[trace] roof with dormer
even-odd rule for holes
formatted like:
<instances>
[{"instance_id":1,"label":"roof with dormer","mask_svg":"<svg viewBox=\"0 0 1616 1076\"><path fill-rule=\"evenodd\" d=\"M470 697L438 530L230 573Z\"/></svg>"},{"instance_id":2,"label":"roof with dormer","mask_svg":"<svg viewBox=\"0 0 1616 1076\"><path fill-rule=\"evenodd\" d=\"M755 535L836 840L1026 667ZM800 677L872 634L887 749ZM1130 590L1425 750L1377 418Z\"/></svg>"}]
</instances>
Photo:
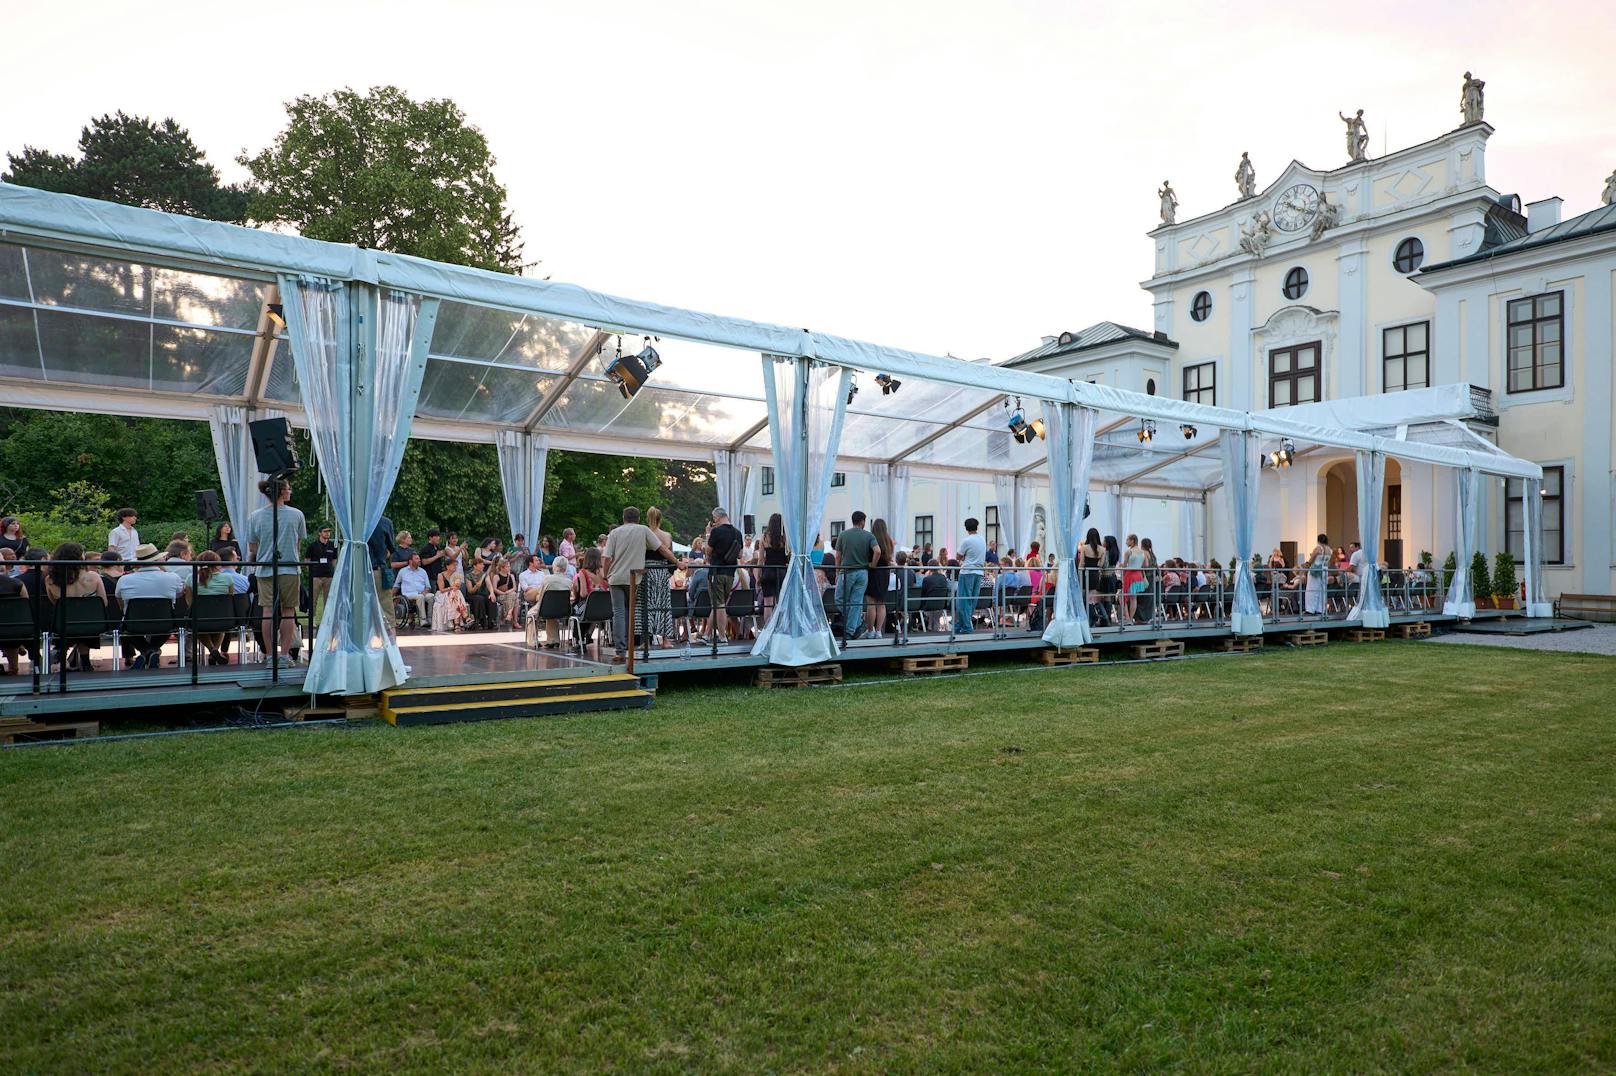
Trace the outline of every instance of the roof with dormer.
<instances>
[{"instance_id":1,"label":"roof with dormer","mask_svg":"<svg viewBox=\"0 0 1616 1076\"><path fill-rule=\"evenodd\" d=\"M1146 331L1111 321L1102 321L1075 333L1067 331L1046 339L1040 346L998 364L1007 367L1018 366L1041 360L1083 351L1126 340L1140 340L1176 349L1179 345L1163 333Z\"/></svg>"}]
</instances>

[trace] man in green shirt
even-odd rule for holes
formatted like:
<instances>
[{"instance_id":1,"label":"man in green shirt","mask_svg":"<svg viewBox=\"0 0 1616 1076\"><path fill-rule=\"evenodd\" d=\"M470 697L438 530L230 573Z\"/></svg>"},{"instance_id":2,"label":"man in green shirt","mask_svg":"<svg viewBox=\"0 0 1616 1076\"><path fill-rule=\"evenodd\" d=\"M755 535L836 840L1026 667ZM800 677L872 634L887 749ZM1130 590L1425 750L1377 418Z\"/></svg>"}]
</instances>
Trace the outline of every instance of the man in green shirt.
<instances>
[{"instance_id":1,"label":"man in green shirt","mask_svg":"<svg viewBox=\"0 0 1616 1076\"><path fill-rule=\"evenodd\" d=\"M868 579L869 564L876 544L872 534L863 527L867 516L861 511L854 511L851 516L852 527L842 531L836 542L836 568L837 604L844 616L845 638L851 640L859 638L863 620L863 608Z\"/></svg>"}]
</instances>

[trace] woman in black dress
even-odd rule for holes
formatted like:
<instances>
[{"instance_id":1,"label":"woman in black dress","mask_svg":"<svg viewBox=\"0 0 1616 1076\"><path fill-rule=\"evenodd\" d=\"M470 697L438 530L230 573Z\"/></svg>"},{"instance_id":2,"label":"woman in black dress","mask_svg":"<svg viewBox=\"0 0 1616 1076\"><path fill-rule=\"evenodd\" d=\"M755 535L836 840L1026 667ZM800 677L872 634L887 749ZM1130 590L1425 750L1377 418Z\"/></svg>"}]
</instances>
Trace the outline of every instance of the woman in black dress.
<instances>
[{"instance_id":1,"label":"woman in black dress","mask_svg":"<svg viewBox=\"0 0 1616 1076\"><path fill-rule=\"evenodd\" d=\"M894 545L884 519L878 518L871 523L871 534L876 542L867 576L866 599L866 620L875 636L884 635L887 609L886 605L891 573L894 561Z\"/></svg>"},{"instance_id":2,"label":"woman in black dress","mask_svg":"<svg viewBox=\"0 0 1616 1076\"><path fill-rule=\"evenodd\" d=\"M763 623L767 623L777 602L784 577L789 563L790 553L783 529L781 513L773 513L759 542L762 552L762 569L760 573L760 587L763 599Z\"/></svg>"},{"instance_id":3,"label":"woman in black dress","mask_svg":"<svg viewBox=\"0 0 1616 1076\"><path fill-rule=\"evenodd\" d=\"M218 525L209 544L208 549L222 556L227 549L235 551L239 560L241 554L241 550L235 539L233 529L229 521L222 521Z\"/></svg>"}]
</instances>

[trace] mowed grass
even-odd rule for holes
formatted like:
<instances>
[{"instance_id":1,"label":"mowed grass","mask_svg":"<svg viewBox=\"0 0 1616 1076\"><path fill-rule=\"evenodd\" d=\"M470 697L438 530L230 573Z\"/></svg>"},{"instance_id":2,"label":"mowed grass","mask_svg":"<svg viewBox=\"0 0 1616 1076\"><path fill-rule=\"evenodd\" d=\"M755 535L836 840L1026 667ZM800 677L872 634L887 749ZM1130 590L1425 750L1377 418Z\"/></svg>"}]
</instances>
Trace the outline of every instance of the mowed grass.
<instances>
[{"instance_id":1,"label":"mowed grass","mask_svg":"<svg viewBox=\"0 0 1616 1076\"><path fill-rule=\"evenodd\" d=\"M1141 1071L1610 1070L1616 1058L1616 659L1386 643L1112 668L1008 671L960 678L791 692L669 687L650 712L405 730L377 727L203 736L0 753L0 1070L998 1071L1103 1067Z\"/></svg>"}]
</instances>

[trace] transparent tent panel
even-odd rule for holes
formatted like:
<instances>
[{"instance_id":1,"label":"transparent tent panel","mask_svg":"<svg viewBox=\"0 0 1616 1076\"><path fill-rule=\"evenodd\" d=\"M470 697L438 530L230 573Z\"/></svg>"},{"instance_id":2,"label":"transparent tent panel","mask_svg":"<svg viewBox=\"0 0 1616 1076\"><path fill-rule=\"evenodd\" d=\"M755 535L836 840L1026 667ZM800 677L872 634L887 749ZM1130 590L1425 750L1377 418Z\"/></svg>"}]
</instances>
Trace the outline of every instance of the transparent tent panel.
<instances>
[{"instance_id":1,"label":"transparent tent panel","mask_svg":"<svg viewBox=\"0 0 1616 1076\"><path fill-rule=\"evenodd\" d=\"M522 424L532 415L544 394L560 380L559 375L480 364L429 358L423 378L417 409L417 415L432 418L488 424Z\"/></svg>"},{"instance_id":2,"label":"transparent tent panel","mask_svg":"<svg viewBox=\"0 0 1616 1076\"><path fill-rule=\"evenodd\" d=\"M762 401L706 393L686 392L657 387L655 380L626 401L614 383L594 377L581 377L572 383L538 424L538 429L641 439L663 439L709 444L716 447L729 446L766 417L766 407Z\"/></svg>"},{"instance_id":3,"label":"transparent tent panel","mask_svg":"<svg viewBox=\"0 0 1616 1076\"><path fill-rule=\"evenodd\" d=\"M269 288L264 282L185 271L10 244L0 244L0 298L49 306L185 323L200 327L255 331Z\"/></svg>"},{"instance_id":4,"label":"transparent tent panel","mask_svg":"<svg viewBox=\"0 0 1616 1076\"><path fill-rule=\"evenodd\" d=\"M440 305L429 351L434 356L470 359L560 373L566 371L595 336L595 330L581 324L444 300Z\"/></svg>"},{"instance_id":5,"label":"transparent tent panel","mask_svg":"<svg viewBox=\"0 0 1616 1076\"><path fill-rule=\"evenodd\" d=\"M65 312L0 306L0 373L71 384L233 396L244 393L253 344L251 335Z\"/></svg>"}]
</instances>

